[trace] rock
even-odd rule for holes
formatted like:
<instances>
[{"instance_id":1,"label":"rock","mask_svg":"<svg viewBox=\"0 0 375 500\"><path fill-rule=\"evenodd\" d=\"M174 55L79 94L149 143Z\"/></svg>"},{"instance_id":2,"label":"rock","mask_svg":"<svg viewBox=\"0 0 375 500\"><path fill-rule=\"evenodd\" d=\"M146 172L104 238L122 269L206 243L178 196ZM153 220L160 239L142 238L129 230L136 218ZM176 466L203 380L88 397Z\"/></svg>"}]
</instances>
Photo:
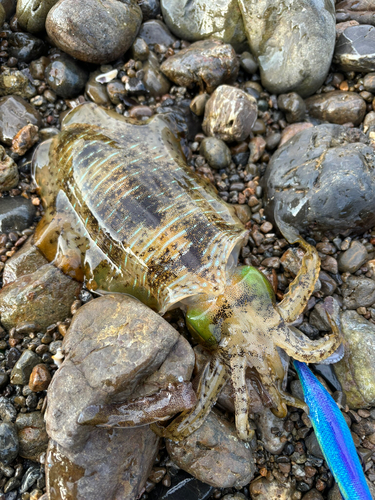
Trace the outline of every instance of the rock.
<instances>
[{"instance_id":1,"label":"rock","mask_svg":"<svg viewBox=\"0 0 375 500\"><path fill-rule=\"evenodd\" d=\"M5 10L2 5L0 3L0 25L1 27L4 23L6 18L6 16Z\"/></svg>"},{"instance_id":2,"label":"rock","mask_svg":"<svg viewBox=\"0 0 375 500\"><path fill-rule=\"evenodd\" d=\"M7 191L17 186L19 179L18 169L16 164L12 158L7 155L4 148L0 145L0 192Z\"/></svg>"},{"instance_id":3,"label":"rock","mask_svg":"<svg viewBox=\"0 0 375 500\"><path fill-rule=\"evenodd\" d=\"M129 0L125 3L114 0L82 0L78 3L74 0L59 0L48 13L46 21L46 30L53 43L59 48L68 54L82 61L100 64L107 63L114 60L122 55L129 49L137 34L142 20L142 12L134 0Z\"/></svg>"},{"instance_id":4,"label":"rock","mask_svg":"<svg viewBox=\"0 0 375 500\"><path fill-rule=\"evenodd\" d=\"M14 137L12 143L12 151L22 157L33 145L37 143L39 139L38 130L39 130L37 126L32 124L28 124L23 127Z\"/></svg>"},{"instance_id":5,"label":"rock","mask_svg":"<svg viewBox=\"0 0 375 500\"><path fill-rule=\"evenodd\" d=\"M30 226L35 216L35 207L30 201L20 196L12 198L10 197L0 199L0 232L22 231Z\"/></svg>"},{"instance_id":6,"label":"rock","mask_svg":"<svg viewBox=\"0 0 375 500\"><path fill-rule=\"evenodd\" d=\"M56 4L58 0L18 0L16 14L19 24L24 30L34 34L40 33L45 30L45 23L47 15L50 9Z\"/></svg>"},{"instance_id":7,"label":"rock","mask_svg":"<svg viewBox=\"0 0 375 500\"><path fill-rule=\"evenodd\" d=\"M327 316L327 310L331 310L331 314L333 318L337 318L340 310L340 306L338 302L335 298L327 297L322 301L319 301L315 306L311 312L309 319L309 323L320 331L327 332L331 330L331 326Z\"/></svg>"},{"instance_id":8,"label":"rock","mask_svg":"<svg viewBox=\"0 0 375 500\"><path fill-rule=\"evenodd\" d=\"M375 281L371 279L361 276L349 276L346 282L343 284L342 289L343 303L346 308L351 309L356 309L359 307L370 307L375 301Z\"/></svg>"},{"instance_id":9,"label":"rock","mask_svg":"<svg viewBox=\"0 0 375 500\"><path fill-rule=\"evenodd\" d=\"M11 258L6 261L3 273L3 286L4 286L14 281L19 277L32 273L49 262L47 260L32 242L32 236L26 242Z\"/></svg>"},{"instance_id":10,"label":"rock","mask_svg":"<svg viewBox=\"0 0 375 500\"><path fill-rule=\"evenodd\" d=\"M116 105L120 103L121 101L125 96L127 92L126 92L124 84L119 80L113 80L107 84L106 88L108 96L111 102Z\"/></svg>"},{"instance_id":11,"label":"rock","mask_svg":"<svg viewBox=\"0 0 375 500\"><path fill-rule=\"evenodd\" d=\"M49 370L45 364L37 364L33 369L30 375L29 382L29 387L33 392L37 392L42 391L47 389L51 380L51 376Z\"/></svg>"},{"instance_id":12,"label":"rock","mask_svg":"<svg viewBox=\"0 0 375 500\"><path fill-rule=\"evenodd\" d=\"M352 123L356 126L360 124L362 121L366 112L366 102L359 95L354 92L333 91L310 97L305 101L308 113L312 117L338 124Z\"/></svg>"},{"instance_id":13,"label":"rock","mask_svg":"<svg viewBox=\"0 0 375 500\"><path fill-rule=\"evenodd\" d=\"M201 143L199 153L204 156L211 168L218 170L227 168L231 162L231 153L227 145L221 140L214 137L210 137L208 138L204 138Z\"/></svg>"},{"instance_id":14,"label":"rock","mask_svg":"<svg viewBox=\"0 0 375 500\"><path fill-rule=\"evenodd\" d=\"M20 488L20 492L21 494L25 492L31 488L40 477L41 479L42 475L40 469L40 467L30 466L26 471L22 479L22 480Z\"/></svg>"},{"instance_id":15,"label":"rock","mask_svg":"<svg viewBox=\"0 0 375 500\"><path fill-rule=\"evenodd\" d=\"M279 109L285 112L286 119L288 123L293 123L300 122L304 120L306 111L306 107L304 101L296 92L292 92L288 94L282 94L278 96L277 102Z\"/></svg>"},{"instance_id":16,"label":"rock","mask_svg":"<svg viewBox=\"0 0 375 500\"><path fill-rule=\"evenodd\" d=\"M158 59L154 53L150 53L147 61L143 65L143 69L144 73L143 82L145 88L148 92L150 96L156 97L160 97L168 93L170 89L171 85L169 81L160 70Z\"/></svg>"},{"instance_id":17,"label":"rock","mask_svg":"<svg viewBox=\"0 0 375 500\"><path fill-rule=\"evenodd\" d=\"M154 48L155 44L164 45L168 47L173 44L177 40L170 32L166 25L160 20L153 19L142 23L138 36L144 40L152 51Z\"/></svg>"},{"instance_id":18,"label":"rock","mask_svg":"<svg viewBox=\"0 0 375 500\"><path fill-rule=\"evenodd\" d=\"M275 206L280 202L279 213L281 218L303 231L314 229L347 235L351 233L361 233L375 225L375 162L374 151L365 135L358 130L336 125L322 125L306 129L297 134L274 153L269 163L263 180L265 213L272 219Z\"/></svg>"},{"instance_id":19,"label":"rock","mask_svg":"<svg viewBox=\"0 0 375 500\"><path fill-rule=\"evenodd\" d=\"M48 440L48 436L45 429L45 424L42 412L36 411L29 413L19 413L16 420L15 425L17 429L19 444L19 454L21 457L36 461L39 461L40 455L47 450Z\"/></svg>"},{"instance_id":20,"label":"rock","mask_svg":"<svg viewBox=\"0 0 375 500\"><path fill-rule=\"evenodd\" d=\"M149 500L205 500L209 498L213 490L213 487L196 479L186 472L180 469L172 468L169 469L169 473L171 477L171 486L163 486L163 482L159 482L148 495Z\"/></svg>"},{"instance_id":21,"label":"rock","mask_svg":"<svg viewBox=\"0 0 375 500\"><path fill-rule=\"evenodd\" d=\"M190 108L193 113L198 116L202 116L204 114L205 106L210 97L207 93L202 93L204 94L199 94L193 98L192 102L191 100Z\"/></svg>"},{"instance_id":22,"label":"rock","mask_svg":"<svg viewBox=\"0 0 375 500\"><path fill-rule=\"evenodd\" d=\"M336 24L336 40L338 40L338 39L343 32L349 27L351 26L355 26L359 25L359 23L355 21L347 21L345 22L344 22Z\"/></svg>"},{"instance_id":23,"label":"rock","mask_svg":"<svg viewBox=\"0 0 375 500\"><path fill-rule=\"evenodd\" d=\"M218 39L225 43L229 43L237 50L246 45L246 37L240 9L236 0L225 0L218 3L211 0L183 0L176 2L173 0L161 0L161 7L164 20L168 27L178 38L192 42L210 38Z\"/></svg>"},{"instance_id":24,"label":"rock","mask_svg":"<svg viewBox=\"0 0 375 500\"><path fill-rule=\"evenodd\" d=\"M0 372L0 391L4 390L6 386L7 386L9 382L9 378L8 374L4 373L5 372Z\"/></svg>"},{"instance_id":25,"label":"rock","mask_svg":"<svg viewBox=\"0 0 375 500\"><path fill-rule=\"evenodd\" d=\"M5 13L5 19L8 20L9 20L16 10L16 6L17 0L0 0L0 4L3 8Z\"/></svg>"},{"instance_id":26,"label":"rock","mask_svg":"<svg viewBox=\"0 0 375 500\"><path fill-rule=\"evenodd\" d=\"M217 40L202 40L194 43L164 61L160 67L162 72L171 80L178 85L190 87L197 83L202 90L206 88L210 94L215 88L224 83L229 83L234 82L237 76L239 68L239 64L234 50L229 44L225 44Z\"/></svg>"},{"instance_id":27,"label":"rock","mask_svg":"<svg viewBox=\"0 0 375 500\"><path fill-rule=\"evenodd\" d=\"M258 64L255 59L251 53L245 51L241 54L240 59L240 65L245 72L249 74L254 74L257 72L258 68Z\"/></svg>"},{"instance_id":28,"label":"rock","mask_svg":"<svg viewBox=\"0 0 375 500\"><path fill-rule=\"evenodd\" d=\"M375 348L375 328L374 324L368 321L356 312L357 311L344 311L341 316L341 324L343 336L346 342L345 349L345 357L340 361L334 365L335 372L341 384L347 399L347 403L349 407L355 409L373 406L375 402L375 377L373 368L375 360L374 358Z\"/></svg>"},{"instance_id":29,"label":"rock","mask_svg":"<svg viewBox=\"0 0 375 500\"><path fill-rule=\"evenodd\" d=\"M32 322L36 324L39 330L43 330L49 325L55 322L63 320L70 315L70 309L71 305L78 297L81 287L81 285L64 274L58 269L52 265L48 264L28 275L22 276L12 283L3 288L0 293L0 312L2 325L7 329L27 323Z\"/></svg>"},{"instance_id":30,"label":"rock","mask_svg":"<svg viewBox=\"0 0 375 500\"><path fill-rule=\"evenodd\" d=\"M142 61L146 61L148 59L150 52L149 48L147 44L143 39L139 37L135 39L131 48L132 53L132 57L136 60Z\"/></svg>"},{"instance_id":31,"label":"rock","mask_svg":"<svg viewBox=\"0 0 375 500\"><path fill-rule=\"evenodd\" d=\"M82 67L71 58L62 56L54 60L46 67L45 76L46 81L54 92L59 96L65 98L72 98L79 94L81 90L85 87L88 77L86 71L82 69Z\"/></svg>"},{"instance_id":32,"label":"rock","mask_svg":"<svg viewBox=\"0 0 375 500\"><path fill-rule=\"evenodd\" d=\"M19 131L28 124L36 125L38 127L42 127L42 118L39 112L29 103L17 95L11 95L0 98L0 141L10 147L14 138Z\"/></svg>"},{"instance_id":33,"label":"rock","mask_svg":"<svg viewBox=\"0 0 375 500\"><path fill-rule=\"evenodd\" d=\"M372 0L362 0L359 2L356 0L343 0L336 3L336 16L337 22L341 22L345 21L352 20L356 21L361 24L366 24L375 25L375 8L374 4Z\"/></svg>"},{"instance_id":34,"label":"rock","mask_svg":"<svg viewBox=\"0 0 375 500\"><path fill-rule=\"evenodd\" d=\"M313 94L324 82L330 66L335 43L335 13L333 0L325 1L324 6L317 0L291 0L281 5L275 11L273 0L238 0L241 8L246 32L252 54L256 57L259 63L262 85L270 92L280 94L294 91L303 97Z\"/></svg>"},{"instance_id":35,"label":"rock","mask_svg":"<svg viewBox=\"0 0 375 500\"><path fill-rule=\"evenodd\" d=\"M213 412L211 412L201 427L188 437L177 443L167 440L167 450L174 463L184 470L193 475L198 479L215 487L242 487L252 479L255 470L251 450L246 444L237 437L234 426Z\"/></svg>"},{"instance_id":36,"label":"rock","mask_svg":"<svg viewBox=\"0 0 375 500\"><path fill-rule=\"evenodd\" d=\"M288 435L288 432L284 430L284 423L285 419L277 418L269 409L265 409L264 411L256 415L255 422L262 442L266 450L273 454L281 454L286 442L282 438ZM277 433L272 431L277 428Z\"/></svg>"},{"instance_id":37,"label":"rock","mask_svg":"<svg viewBox=\"0 0 375 500\"><path fill-rule=\"evenodd\" d=\"M19 446L16 428L14 424L9 422L0 422L0 461L6 465L11 464L18 454Z\"/></svg>"},{"instance_id":38,"label":"rock","mask_svg":"<svg viewBox=\"0 0 375 500\"><path fill-rule=\"evenodd\" d=\"M249 488L252 500L268 500L272 499L283 500L288 500L292 499L295 491L295 487L293 483L289 481L284 481L283 483L279 483L275 478L271 482L264 477L259 477L251 483Z\"/></svg>"},{"instance_id":39,"label":"rock","mask_svg":"<svg viewBox=\"0 0 375 500\"><path fill-rule=\"evenodd\" d=\"M17 32L11 34L8 39L9 41L9 45L7 49L9 56L17 58L18 61L28 63L42 56L46 51L46 46L44 42L40 39L28 33Z\"/></svg>"},{"instance_id":40,"label":"rock","mask_svg":"<svg viewBox=\"0 0 375 500\"><path fill-rule=\"evenodd\" d=\"M133 106L133 107L129 109L129 116L138 120L142 120L144 118L148 118L152 116L153 114L153 110L148 106L140 105L138 106Z\"/></svg>"},{"instance_id":41,"label":"rock","mask_svg":"<svg viewBox=\"0 0 375 500\"><path fill-rule=\"evenodd\" d=\"M30 98L36 95L36 89L30 84L29 80L25 74L18 70L14 70L4 69L0 74L0 96L14 95L12 96L18 95L23 98Z\"/></svg>"},{"instance_id":42,"label":"rock","mask_svg":"<svg viewBox=\"0 0 375 500\"><path fill-rule=\"evenodd\" d=\"M314 488L311 490L302 497L302 500L324 500L323 497L319 491Z\"/></svg>"},{"instance_id":43,"label":"rock","mask_svg":"<svg viewBox=\"0 0 375 500\"><path fill-rule=\"evenodd\" d=\"M369 258L369 256L366 247L358 241L352 241L351 245L349 249L341 253L338 258L338 268L341 273L347 272L351 273L355 273Z\"/></svg>"},{"instance_id":44,"label":"rock","mask_svg":"<svg viewBox=\"0 0 375 500\"><path fill-rule=\"evenodd\" d=\"M367 91L371 92L371 93L375 92L375 73L369 73L365 75L363 81L363 85Z\"/></svg>"},{"instance_id":45,"label":"rock","mask_svg":"<svg viewBox=\"0 0 375 500\"><path fill-rule=\"evenodd\" d=\"M256 120L258 111L256 101L253 97L241 90L227 85L222 85L217 88L208 101L205 107L205 113L202 127L206 135L215 137L230 142L235 141L239 142L247 139Z\"/></svg>"},{"instance_id":46,"label":"rock","mask_svg":"<svg viewBox=\"0 0 375 500\"><path fill-rule=\"evenodd\" d=\"M96 77L102 73L98 70L90 74L90 75L85 87L85 95L91 100L95 103L101 106L108 107L110 106L111 102L109 98L108 94L106 90L106 86L96 81Z\"/></svg>"},{"instance_id":47,"label":"rock","mask_svg":"<svg viewBox=\"0 0 375 500\"><path fill-rule=\"evenodd\" d=\"M312 432L305 440L305 442L308 452L312 455L319 458L324 459L324 456L321 450L320 446L316 437L315 432Z\"/></svg>"},{"instance_id":48,"label":"rock","mask_svg":"<svg viewBox=\"0 0 375 500\"><path fill-rule=\"evenodd\" d=\"M280 142L278 146L280 147L283 145L290 139L303 130L313 127L312 123L307 122L303 122L301 123L296 123L289 125L283 130L281 134L281 138Z\"/></svg>"},{"instance_id":49,"label":"rock","mask_svg":"<svg viewBox=\"0 0 375 500\"><path fill-rule=\"evenodd\" d=\"M141 9L143 17L143 21L147 21L151 19L155 19L161 12L160 5L160 0L138 0L138 4Z\"/></svg>"},{"instance_id":50,"label":"rock","mask_svg":"<svg viewBox=\"0 0 375 500\"><path fill-rule=\"evenodd\" d=\"M9 400L8 398L4 397L0 397L0 416L4 423L5 422L15 422L17 416L17 412L15 408Z\"/></svg>"},{"instance_id":51,"label":"rock","mask_svg":"<svg viewBox=\"0 0 375 500\"><path fill-rule=\"evenodd\" d=\"M340 69L347 71L367 72L375 70L375 52L374 48L375 38L375 30L374 26L368 25L360 25L356 26L348 27L340 36L337 41L334 56L334 62L339 65Z\"/></svg>"},{"instance_id":52,"label":"rock","mask_svg":"<svg viewBox=\"0 0 375 500\"><path fill-rule=\"evenodd\" d=\"M12 385L27 385L32 371L35 366L41 363L41 358L37 354L30 350L25 350L14 366L12 370L10 380Z\"/></svg>"},{"instance_id":53,"label":"rock","mask_svg":"<svg viewBox=\"0 0 375 500\"><path fill-rule=\"evenodd\" d=\"M320 271L319 275L319 279L321 283L321 291L325 296L329 296L333 294L337 288L337 284L336 282L330 275L323 271ZM333 274L337 274L337 269L335 269L336 273Z\"/></svg>"}]
</instances>

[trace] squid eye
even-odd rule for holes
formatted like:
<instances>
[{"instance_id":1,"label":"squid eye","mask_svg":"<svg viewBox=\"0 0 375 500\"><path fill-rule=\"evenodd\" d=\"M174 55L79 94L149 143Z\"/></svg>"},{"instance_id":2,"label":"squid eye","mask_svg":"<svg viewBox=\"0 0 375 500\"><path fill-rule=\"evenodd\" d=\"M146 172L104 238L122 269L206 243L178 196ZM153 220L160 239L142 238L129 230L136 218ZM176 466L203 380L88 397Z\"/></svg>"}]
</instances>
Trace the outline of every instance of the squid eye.
<instances>
[{"instance_id":1,"label":"squid eye","mask_svg":"<svg viewBox=\"0 0 375 500\"><path fill-rule=\"evenodd\" d=\"M192 308L187 310L186 319L187 326L192 336L198 343L202 344L211 349L217 346L221 338L221 328L218 326L213 324L209 314L204 310L200 310L196 308Z\"/></svg>"}]
</instances>

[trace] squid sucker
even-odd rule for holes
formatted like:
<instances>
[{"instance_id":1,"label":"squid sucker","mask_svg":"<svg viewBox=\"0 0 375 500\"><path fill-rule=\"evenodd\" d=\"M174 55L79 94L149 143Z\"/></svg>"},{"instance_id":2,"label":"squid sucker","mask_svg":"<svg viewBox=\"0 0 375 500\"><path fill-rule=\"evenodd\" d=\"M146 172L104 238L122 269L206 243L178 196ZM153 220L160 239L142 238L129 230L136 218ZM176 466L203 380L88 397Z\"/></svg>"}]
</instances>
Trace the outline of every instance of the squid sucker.
<instances>
[{"instance_id":1,"label":"squid sucker","mask_svg":"<svg viewBox=\"0 0 375 500\"><path fill-rule=\"evenodd\" d=\"M357 452L349 429L339 408L334 400L305 364L298 361L293 361L303 388L305 400L309 408L309 415L318 441L327 463L338 485L344 500L372 500L372 496L368 487Z\"/></svg>"},{"instance_id":2,"label":"squid sucker","mask_svg":"<svg viewBox=\"0 0 375 500\"><path fill-rule=\"evenodd\" d=\"M166 427L153 423L154 431L173 440L181 440L201 426L216 401L222 387L229 381L233 386L236 428L240 439L249 440L253 434L248 419L250 401L245 376L248 367L257 372L261 384L268 396L272 410L277 416L287 416L287 404L303 408L305 404L285 391L287 365L286 354L300 361L319 363L333 353L340 344L339 328L332 322L332 334L318 340L311 340L291 325L305 309L319 275L320 263L317 251L289 226L278 225L290 244L298 243L305 252L300 270L281 302L277 304L272 287L266 277L253 266L237 266L238 255L249 235L231 207L221 199L212 185L194 173L186 163L176 122L172 116L157 114L145 122L137 122L91 103L84 103L65 115L60 133L39 146L33 158L33 173L46 212L36 230L34 242L48 260L72 278L84 282L87 288L98 293L115 292L130 294L161 314L174 307L184 310L187 326L194 337L212 351L211 360L203 370L194 408L185 410ZM105 413L108 420L117 419L108 408Z\"/></svg>"}]
</instances>

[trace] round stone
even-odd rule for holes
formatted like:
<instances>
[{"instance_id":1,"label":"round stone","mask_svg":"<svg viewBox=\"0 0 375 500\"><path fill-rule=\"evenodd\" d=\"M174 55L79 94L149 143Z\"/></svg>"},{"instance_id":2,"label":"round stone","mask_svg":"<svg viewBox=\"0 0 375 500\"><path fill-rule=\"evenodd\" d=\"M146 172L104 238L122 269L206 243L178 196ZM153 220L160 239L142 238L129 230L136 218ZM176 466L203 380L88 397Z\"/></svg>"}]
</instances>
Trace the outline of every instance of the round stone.
<instances>
[{"instance_id":1,"label":"round stone","mask_svg":"<svg viewBox=\"0 0 375 500\"><path fill-rule=\"evenodd\" d=\"M277 102L279 109L285 112L286 119L288 123L293 123L300 122L304 120L306 111L306 107L303 99L295 92L292 92L288 94L283 94L279 95Z\"/></svg>"},{"instance_id":2,"label":"round stone","mask_svg":"<svg viewBox=\"0 0 375 500\"><path fill-rule=\"evenodd\" d=\"M336 91L330 92L312 96L305 101L307 109L310 115L315 118L337 124L353 123L353 125L358 126L362 121L366 112L366 103L363 98L354 92Z\"/></svg>"},{"instance_id":3,"label":"round stone","mask_svg":"<svg viewBox=\"0 0 375 500\"><path fill-rule=\"evenodd\" d=\"M87 79L87 73L73 60L67 57L62 57L53 61L46 67L45 74L46 81L58 96L65 98L75 97L85 86Z\"/></svg>"},{"instance_id":4,"label":"round stone","mask_svg":"<svg viewBox=\"0 0 375 500\"><path fill-rule=\"evenodd\" d=\"M51 376L49 370L45 364L37 364L33 369L30 375L29 382L29 387L33 392L37 392L42 391L47 389L49 384L51 380Z\"/></svg>"},{"instance_id":5,"label":"round stone","mask_svg":"<svg viewBox=\"0 0 375 500\"><path fill-rule=\"evenodd\" d=\"M33 33L39 33L44 31L46 18L49 11L57 2L59 0L18 0L16 13L19 24L26 31Z\"/></svg>"},{"instance_id":6,"label":"round stone","mask_svg":"<svg viewBox=\"0 0 375 500\"><path fill-rule=\"evenodd\" d=\"M217 170L224 169L228 167L231 162L231 153L227 145L221 140L214 137L204 138L201 143L200 150L200 154L203 155L210 166L211 167Z\"/></svg>"},{"instance_id":7,"label":"round stone","mask_svg":"<svg viewBox=\"0 0 375 500\"><path fill-rule=\"evenodd\" d=\"M347 272L354 273L368 260L369 256L366 247L358 241L353 241L349 249L339 255L338 260L338 268L341 273Z\"/></svg>"}]
</instances>

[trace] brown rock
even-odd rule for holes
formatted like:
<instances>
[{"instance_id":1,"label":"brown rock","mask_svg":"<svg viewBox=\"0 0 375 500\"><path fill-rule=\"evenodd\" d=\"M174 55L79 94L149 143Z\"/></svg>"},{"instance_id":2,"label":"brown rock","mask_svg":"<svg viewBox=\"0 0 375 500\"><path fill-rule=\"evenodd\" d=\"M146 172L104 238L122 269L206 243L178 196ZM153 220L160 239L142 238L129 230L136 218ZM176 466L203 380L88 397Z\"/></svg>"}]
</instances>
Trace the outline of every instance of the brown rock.
<instances>
[{"instance_id":1,"label":"brown rock","mask_svg":"<svg viewBox=\"0 0 375 500\"><path fill-rule=\"evenodd\" d=\"M138 106L133 106L129 111L129 116L136 119L141 119L144 117L151 117L153 113L152 109L148 106L140 105Z\"/></svg>"},{"instance_id":2,"label":"brown rock","mask_svg":"<svg viewBox=\"0 0 375 500\"><path fill-rule=\"evenodd\" d=\"M202 90L206 89L210 94L217 87L225 83L234 82L237 76L239 68L239 63L235 52L231 45L222 42L218 40L202 40L192 44L187 48L182 50L162 63L160 69L167 77L175 83L181 86L191 87L196 83Z\"/></svg>"},{"instance_id":3,"label":"brown rock","mask_svg":"<svg viewBox=\"0 0 375 500\"><path fill-rule=\"evenodd\" d=\"M37 392L42 391L47 389L51 380L51 376L49 370L45 364L37 364L33 369L30 376L29 383L29 387L33 392Z\"/></svg>"},{"instance_id":4,"label":"brown rock","mask_svg":"<svg viewBox=\"0 0 375 500\"><path fill-rule=\"evenodd\" d=\"M336 41L340 36L348 27L355 26L359 25L360 24L356 21L353 20L349 21L348 21L336 24Z\"/></svg>"},{"instance_id":5,"label":"brown rock","mask_svg":"<svg viewBox=\"0 0 375 500\"><path fill-rule=\"evenodd\" d=\"M33 239L31 236L24 244L11 258L6 261L3 273L3 286L4 286L14 281L21 276L23 276L32 273L48 263L47 259L40 252L33 244Z\"/></svg>"},{"instance_id":6,"label":"brown rock","mask_svg":"<svg viewBox=\"0 0 375 500\"><path fill-rule=\"evenodd\" d=\"M339 255L338 260L338 268L341 273L345 272L354 273L369 259L369 255L366 248L363 244L358 241L353 241L349 249Z\"/></svg>"},{"instance_id":7,"label":"brown rock","mask_svg":"<svg viewBox=\"0 0 375 500\"><path fill-rule=\"evenodd\" d=\"M205 108L204 120L202 126L206 135L216 137L229 142L235 141L239 142L245 140L249 135L257 117L257 105L256 101L253 97L241 90L227 85L222 85L217 88L208 101Z\"/></svg>"},{"instance_id":8,"label":"brown rock","mask_svg":"<svg viewBox=\"0 0 375 500\"><path fill-rule=\"evenodd\" d=\"M0 192L7 191L17 186L19 179L18 169L16 164L12 158L7 155L4 148L0 145Z\"/></svg>"},{"instance_id":9,"label":"brown rock","mask_svg":"<svg viewBox=\"0 0 375 500\"><path fill-rule=\"evenodd\" d=\"M46 432L44 419L42 413L38 411L35 412L18 414L15 424L17 429L19 442L19 456L32 460L39 461L40 455L46 451L48 443L48 436Z\"/></svg>"},{"instance_id":10,"label":"brown rock","mask_svg":"<svg viewBox=\"0 0 375 500\"><path fill-rule=\"evenodd\" d=\"M280 147L283 145L296 134L307 128L311 128L313 126L311 123L307 122L303 122L299 123L294 123L290 125L289 125L282 131L280 143L279 143L278 147Z\"/></svg>"},{"instance_id":11,"label":"brown rock","mask_svg":"<svg viewBox=\"0 0 375 500\"><path fill-rule=\"evenodd\" d=\"M7 329L26 323L34 322L38 328L42 330L52 323L63 320L70 315L70 309L71 305L77 297L81 289L81 285L64 274L58 269L51 264L47 264L31 274L22 276L12 283L3 288L0 293L0 312L2 325Z\"/></svg>"},{"instance_id":12,"label":"brown rock","mask_svg":"<svg viewBox=\"0 0 375 500\"><path fill-rule=\"evenodd\" d=\"M235 487L242 487L250 481L254 474L255 468L251 450L245 443L238 438L234 426L212 411L201 427L188 437L177 443L167 440L167 450L172 460L181 468L200 480L213 486L226 488Z\"/></svg>"},{"instance_id":13,"label":"brown rock","mask_svg":"<svg viewBox=\"0 0 375 500\"><path fill-rule=\"evenodd\" d=\"M325 120L331 123L339 124L352 123L356 126L360 124L362 121L366 112L366 102L357 94L353 92L335 91L332 92L324 93L310 97L305 101L308 113L313 117L321 120Z\"/></svg>"},{"instance_id":14,"label":"brown rock","mask_svg":"<svg viewBox=\"0 0 375 500\"><path fill-rule=\"evenodd\" d=\"M0 141L11 147L13 139L20 130L26 125L31 124L41 127L42 125L42 118L38 111L30 104L19 96L9 95L0 99Z\"/></svg>"},{"instance_id":15,"label":"brown rock","mask_svg":"<svg viewBox=\"0 0 375 500\"><path fill-rule=\"evenodd\" d=\"M373 25L375 26L375 6L372 0L362 0L359 2L356 0L344 0L337 3L336 6L336 18L337 22L344 21L356 21L360 24Z\"/></svg>"},{"instance_id":16,"label":"brown rock","mask_svg":"<svg viewBox=\"0 0 375 500\"><path fill-rule=\"evenodd\" d=\"M266 146L266 142L262 136L256 136L251 139L249 143L250 156L249 157L249 163L254 163L258 161L259 161L265 150Z\"/></svg>"},{"instance_id":17,"label":"brown rock","mask_svg":"<svg viewBox=\"0 0 375 500\"><path fill-rule=\"evenodd\" d=\"M22 157L34 144L38 142L39 138L38 131L39 130L36 125L28 124L21 129L14 137L12 143L12 151Z\"/></svg>"},{"instance_id":18,"label":"brown rock","mask_svg":"<svg viewBox=\"0 0 375 500\"><path fill-rule=\"evenodd\" d=\"M259 477L251 483L249 489L251 494L251 498L255 500L268 500L272 499L285 500L289 500L293 498L293 494L295 491L295 487L290 481L286 481L281 484L275 479L270 481L264 477Z\"/></svg>"},{"instance_id":19,"label":"brown rock","mask_svg":"<svg viewBox=\"0 0 375 500\"><path fill-rule=\"evenodd\" d=\"M125 3L114 0L73 0L61 0L49 11L46 21L46 31L55 45L68 54L80 60L98 64L107 63L114 60L126 52L130 47L138 32L142 18L141 10L133 0L129 0Z\"/></svg>"}]
</instances>

